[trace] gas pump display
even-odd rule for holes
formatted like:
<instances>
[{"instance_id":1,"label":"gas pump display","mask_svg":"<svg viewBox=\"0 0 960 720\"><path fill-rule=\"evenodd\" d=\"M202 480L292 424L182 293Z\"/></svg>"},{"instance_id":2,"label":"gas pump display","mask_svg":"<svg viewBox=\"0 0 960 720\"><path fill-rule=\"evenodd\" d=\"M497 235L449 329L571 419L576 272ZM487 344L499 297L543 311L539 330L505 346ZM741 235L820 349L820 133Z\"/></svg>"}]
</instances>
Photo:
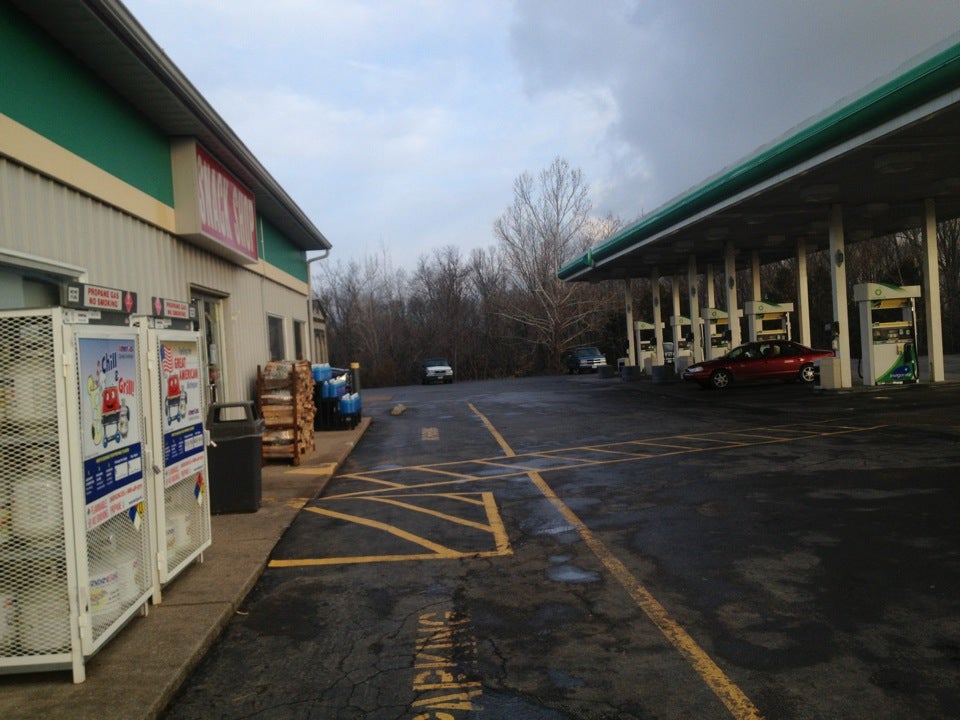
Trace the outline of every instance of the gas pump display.
<instances>
[{"instance_id":1,"label":"gas pump display","mask_svg":"<svg viewBox=\"0 0 960 720\"><path fill-rule=\"evenodd\" d=\"M670 316L670 324L672 329L675 350L679 355L681 351L686 351L689 347L689 339L688 334L690 331L691 322L689 317L683 316Z\"/></svg>"},{"instance_id":2,"label":"gas pump display","mask_svg":"<svg viewBox=\"0 0 960 720\"><path fill-rule=\"evenodd\" d=\"M744 313L747 317L750 342L760 342L774 340L791 340L791 331L790 314L794 309L793 303L776 303L768 301L749 301L744 304Z\"/></svg>"},{"instance_id":3,"label":"gas pump display","mask_svg":"<svg viewBox=\"0 0 960 720\"><path fill-rule=\"evenodd\" d=\"M704 336L703 341L704 353L707 359L719 358L728 352L730 348L730 324L728 311L722 309L703 307L700 312L704 321L703 330ZM737 318L742 317L742 311L738 309Z\"/></svg>"},{"instance_id":4,"label":"gas pump display","mask_svg":"<svg viewBox=\"0 0 960 720\"><path fill-rule=\"evenodd\" d=\"M655 339L654 335L655 331L655 327L652 323L645 321L635 321L634 325L637 353L637 362L638 366L646 369L650 364L652 367L652 359L655 354L654 345Z\"/></svg>"},{"instance_id":5,"label":"gas pump display","mask_svg":"<svg viewBox=\"0 0 960 720\"><path fill-rule=\"evenodd\" d=\"M900 384L917 382L919 378L919 367L916 348L916 327L915 298L922 296L919 286L903 287L879 283L865 283L854 286L854 301L858 303L861 329L861 371L866 385Z\"/></svg>"},{"instance_id":6,"label":"gas pump display","mask_svg":"<svg viewBox=\"0 0 960 720\"><path fill-rule=\"evenodd\" d=\"M686 369L693 361L692 352L690 345L691 321L689 317L683 316L670 316L670 323L673 335L674 349L673 363L676 372L679 373Z\"/></svg>"}]
</instances>

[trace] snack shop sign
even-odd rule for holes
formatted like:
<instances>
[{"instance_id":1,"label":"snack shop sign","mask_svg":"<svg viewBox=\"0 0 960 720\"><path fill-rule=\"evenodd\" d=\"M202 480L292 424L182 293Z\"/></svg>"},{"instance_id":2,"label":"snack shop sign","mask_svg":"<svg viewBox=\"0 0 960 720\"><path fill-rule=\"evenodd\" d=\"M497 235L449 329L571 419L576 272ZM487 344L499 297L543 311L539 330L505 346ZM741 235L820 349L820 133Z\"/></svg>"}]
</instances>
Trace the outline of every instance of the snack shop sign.
<instances>
[{"instance_id":1,"label":"snack shop sign","mask_svg":"<svg viewBox=\"0 0 960 720\"><path fill-rule=\"evenodd\" d=\"M241 184L192 138L176 141L173 146L174 197L177 234L193 241L210 251L239 263L254 263L258 261L255 202L253 194Z\"/></svg>"}]
</instances>

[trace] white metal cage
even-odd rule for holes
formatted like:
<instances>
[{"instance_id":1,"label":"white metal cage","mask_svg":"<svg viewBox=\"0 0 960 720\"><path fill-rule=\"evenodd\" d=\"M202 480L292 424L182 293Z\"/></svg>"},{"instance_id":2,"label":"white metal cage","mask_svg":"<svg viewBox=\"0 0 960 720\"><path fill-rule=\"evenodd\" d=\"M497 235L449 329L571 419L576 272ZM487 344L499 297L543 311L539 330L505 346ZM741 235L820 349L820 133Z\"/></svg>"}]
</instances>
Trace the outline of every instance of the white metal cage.
<instances>
[{"instance_id":1,"label":"white metal cage","mask_svg":"<svg viewBox=\"0 0 960 720\"><path fill-rule=\"evenodd\" d=\"M155 471L153 491L158 500L153 509L156 520L156 585L154 589L154 603L161 601L163 587L195 560L202 561L202 553L211 543L210 507L207 462L201 343L200 334L194 331L150 327L148 322L141 320L141 331L145 332L150 381L149 402Z\"/></svg>"},{"instance_id":2,"label":"white metal cage","mask_svg":"<svg viewBox=\"0 0 960 720\"><path fill-rule=\"evenodd\" d=\"M60 308L0 312L0 595L0 673L72 668L75 683L85 679L84 659L99 650L136 612L145 611L154 586L154 541L148 441L138 330L127 326L87 324L87 318Z\"/></svg>"},{"instance_id":3,"label":"white metal cage","mask_svg":"<svg viewBox=\"0 0 960 720\"><path fill-rule=\"evenodd\" d=\"M0 668L30 670L48 663L69 664L72 642L71 583L68 573L68 520L64 509L69 490L62 464L64 438L60 421L54 324L51 314L12 315L4 312L0 317L0 495Z\"/></svg>"}]
</instances>

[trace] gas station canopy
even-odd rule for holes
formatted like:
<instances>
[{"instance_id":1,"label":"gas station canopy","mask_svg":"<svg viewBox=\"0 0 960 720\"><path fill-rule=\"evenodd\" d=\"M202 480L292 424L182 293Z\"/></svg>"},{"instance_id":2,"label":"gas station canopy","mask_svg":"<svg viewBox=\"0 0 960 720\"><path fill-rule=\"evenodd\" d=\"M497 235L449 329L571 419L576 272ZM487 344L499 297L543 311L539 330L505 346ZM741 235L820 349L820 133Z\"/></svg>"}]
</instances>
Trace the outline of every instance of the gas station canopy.
<instances>
[{"instance_id":1,"label":"gas station canopy","mask_svg":"<svg viewBox=\"0 0 960 720\"><path fill-rule=\"evenodd\" d=\"M686 273L691 254L700 262L720 261L727 243L733 243L746 263L755 250L762 265L794 257L797 239L805 241L808 252L828 246L828 214L831 206L842 206L845 237L854 242L922 226L925 200L934 200L938 221L960 217L960 35L954 36L890 79L879 81L852 101L839 104L668 203L629 228L559 269L559 279L590 282Z\"/></svg>"}]
</instances>

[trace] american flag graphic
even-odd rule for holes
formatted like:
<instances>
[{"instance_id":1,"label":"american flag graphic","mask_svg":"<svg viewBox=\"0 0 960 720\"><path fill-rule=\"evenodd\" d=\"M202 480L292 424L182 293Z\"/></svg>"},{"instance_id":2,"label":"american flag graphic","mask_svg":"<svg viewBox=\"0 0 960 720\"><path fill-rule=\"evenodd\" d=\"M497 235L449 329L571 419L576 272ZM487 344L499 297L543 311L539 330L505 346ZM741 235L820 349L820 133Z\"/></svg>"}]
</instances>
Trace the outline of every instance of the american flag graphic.
<instances>
[{"instance_id":1,"label":"american flag graphic","mask_svg":"<svg viewBox=\"0 0 960 720\"><path fill-rule=\"evenodd\" d=\"M172 349L162 344L160 349L161 355L161 365L163 373L170 375L174 370L174 361Z\"/></svg>"}]
</instances>

